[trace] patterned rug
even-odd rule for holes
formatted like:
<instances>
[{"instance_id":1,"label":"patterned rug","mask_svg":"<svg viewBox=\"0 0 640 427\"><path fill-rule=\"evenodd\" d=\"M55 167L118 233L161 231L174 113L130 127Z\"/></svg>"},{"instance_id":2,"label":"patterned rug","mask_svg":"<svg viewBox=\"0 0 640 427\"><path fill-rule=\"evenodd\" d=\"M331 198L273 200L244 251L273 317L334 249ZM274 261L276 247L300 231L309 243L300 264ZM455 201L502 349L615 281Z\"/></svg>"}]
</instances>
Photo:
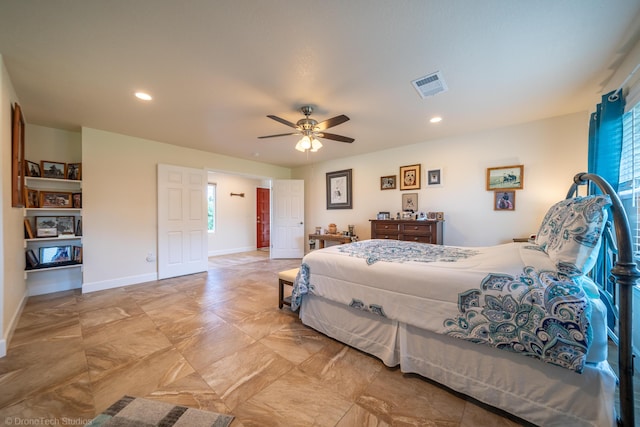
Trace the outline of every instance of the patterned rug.
<instances>
[{"instance_id":1,"label":"patterned rug","mask_svg":"<svg viewBox=\"0 0 640 427\"><path fill-rule=\"evenodd\" d=\"M128 396L124 396L91 421L84 427L150 427L154 426L171 427L198 427L202 426L219 427L228 427L234 417L229 415L220 414L167 403Z\"/></svg>"}]
</instances>

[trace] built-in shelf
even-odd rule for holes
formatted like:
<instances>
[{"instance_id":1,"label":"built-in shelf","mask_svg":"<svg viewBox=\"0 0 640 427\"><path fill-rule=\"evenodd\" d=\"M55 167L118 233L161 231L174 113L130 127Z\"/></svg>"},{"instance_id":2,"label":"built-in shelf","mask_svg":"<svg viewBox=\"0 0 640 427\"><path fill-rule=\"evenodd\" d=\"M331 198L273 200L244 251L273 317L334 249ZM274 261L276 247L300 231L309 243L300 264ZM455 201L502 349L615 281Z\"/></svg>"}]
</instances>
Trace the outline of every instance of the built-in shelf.
<instances>
[{"instance_id":1,"label":"built-in shelf","mask_svg":"<svg viewBox=\"0 0 640 427\"><path fill-rule=\"evenodd\" d=\"M68 264L56 266L39 267L29 268L24 270L25 276L26 280L27 275L31 273L37 273L50 271L67 269L82 268L83 263L75 263L71 264Z\"/></svg>"}]
</instances>

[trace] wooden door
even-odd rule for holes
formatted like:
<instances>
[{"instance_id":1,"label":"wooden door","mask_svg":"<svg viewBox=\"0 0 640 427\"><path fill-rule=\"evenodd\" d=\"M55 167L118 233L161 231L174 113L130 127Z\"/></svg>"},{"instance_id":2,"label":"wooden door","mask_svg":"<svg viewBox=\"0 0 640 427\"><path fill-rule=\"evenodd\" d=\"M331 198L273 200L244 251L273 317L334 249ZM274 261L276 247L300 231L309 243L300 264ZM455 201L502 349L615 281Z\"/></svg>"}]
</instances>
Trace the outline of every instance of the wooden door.
<instances>
[{"instance_id":1,"label":"wooden door","mask_svg":"<svg viewBox=\"0 0 640 427\"><path fill-rule=\"evenodd\" d=\"M158 277L161 279L206 271L208 262L207 199L207 175L205 170L158 164Z\"/></svg>"},{"instance_id":2,"label":"wooden door","mask_svg":"<svg viewBox=\"0 0 640 427\"><path fill-rule=\"evenodd\" d=\"M268 248L270 245L270 190L267 188L257 188L257 201L256 206L257 210L256 214L257 234L257 248Z\"/></svg>"}]
</instances>

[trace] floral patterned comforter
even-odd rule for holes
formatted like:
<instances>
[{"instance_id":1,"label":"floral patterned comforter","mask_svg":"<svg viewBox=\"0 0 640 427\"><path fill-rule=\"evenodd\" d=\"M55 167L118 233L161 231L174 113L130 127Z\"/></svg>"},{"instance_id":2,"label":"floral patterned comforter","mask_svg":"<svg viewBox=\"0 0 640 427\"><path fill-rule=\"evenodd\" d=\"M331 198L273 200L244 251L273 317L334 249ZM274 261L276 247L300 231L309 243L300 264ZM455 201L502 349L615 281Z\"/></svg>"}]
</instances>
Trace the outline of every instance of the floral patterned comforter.
<instances>
[{"instance_id":1,"label":"floral patterned comforter","mask_svg":"<svg viewBox=\"0 0 640 427\"><path fill-rule=\"evenodd\" d=\"M305 294L310 293L359 309L435 332L518 353L578 372L582 371L591 337L590 324L591 302L569 271L558 271L547 255L536 245L509 244L476 248L462 248L389 240L368 240L314 251L304 257L293 291L292 309L296 310Z\"/></svg>"}]
</instances>

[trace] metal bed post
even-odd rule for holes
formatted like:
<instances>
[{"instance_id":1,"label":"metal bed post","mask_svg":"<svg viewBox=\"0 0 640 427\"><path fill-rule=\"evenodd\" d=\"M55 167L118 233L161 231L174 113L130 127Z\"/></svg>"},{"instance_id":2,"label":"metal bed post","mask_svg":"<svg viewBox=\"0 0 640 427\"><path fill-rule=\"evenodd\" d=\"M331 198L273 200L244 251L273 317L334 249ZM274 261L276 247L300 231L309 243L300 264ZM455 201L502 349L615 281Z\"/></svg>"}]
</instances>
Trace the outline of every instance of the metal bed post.
<instances>
[{"instance_id":1,"label":"metal bed post","mask_svg":"<svg viewBox=\"0 0 640 427\"><path fill-rule=\"evenodd\" d=\"M640 271L637 267L633 257L633 247L630 229L627 217L619 197L607 181L595 174L585 173L575 174L574 184L568 194L577 193L577 186L586 184L588 180L598 186L602 193L610 196L612 204L611 208L618 250L618 256L614 265L610 272L615 278L618 289L618 296L617 301L619 314L618 329L617 333L619 349L618 354L620 388L620 413L617 421L619 426L626 427L631 427L635 426L634 415L634 397L633 376L634 372L632 342L632 317L633 287L640 276Z\"/></svg>"}]
</instances>

